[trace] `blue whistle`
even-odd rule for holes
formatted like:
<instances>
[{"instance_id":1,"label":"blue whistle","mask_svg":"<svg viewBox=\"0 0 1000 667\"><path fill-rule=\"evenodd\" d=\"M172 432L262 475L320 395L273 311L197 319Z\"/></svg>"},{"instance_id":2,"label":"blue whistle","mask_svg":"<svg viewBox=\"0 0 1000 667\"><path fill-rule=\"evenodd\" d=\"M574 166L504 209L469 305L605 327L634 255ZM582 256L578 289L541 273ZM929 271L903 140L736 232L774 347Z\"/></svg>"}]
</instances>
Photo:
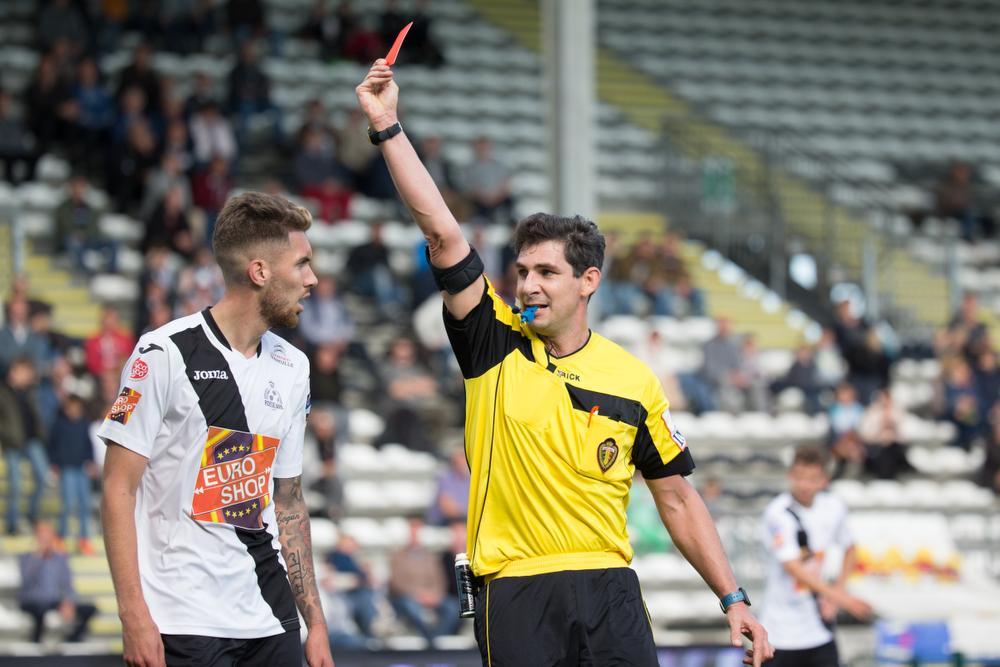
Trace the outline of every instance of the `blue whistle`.
<instances>
[{"instance_id":1,"label":"blue whistle","mask_svg":"<svg viewBox=\"0 0 1000 667\"><path fill-rule=\"evenodd\" d=\"M536 313L538 309L538 306L530 306L521 311L520 318L522 323L526 323L530 324L535 318Z\"/></svg>"}]
</instances>

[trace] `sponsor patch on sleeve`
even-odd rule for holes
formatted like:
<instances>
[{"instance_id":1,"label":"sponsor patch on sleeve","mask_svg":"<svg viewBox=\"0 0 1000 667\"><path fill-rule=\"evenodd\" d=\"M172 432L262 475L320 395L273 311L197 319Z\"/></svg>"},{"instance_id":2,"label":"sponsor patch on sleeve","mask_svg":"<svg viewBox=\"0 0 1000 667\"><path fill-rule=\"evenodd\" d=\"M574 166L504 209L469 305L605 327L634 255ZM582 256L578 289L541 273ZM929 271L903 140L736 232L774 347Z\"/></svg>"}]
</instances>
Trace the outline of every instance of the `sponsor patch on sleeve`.
<instances>
[{"instance_id":1,"label":"sponsor patch on sleeve","mask_svg":"<svg viewBox=\"0 0 1000 667\"><path fill-rule=\"evenodd\" d=\"M123 387L107 415L107 419L126 425L134 411L141 397L140 393L128 387Z\"/></svg>"},{"instance_id":2,"label":"sponsor patch on sleeve","mask_svg":"<svg viewBox=\"0 0 1000 667\"><path fill-rule=\"evenodd\" d=\"M671 438L680 449L683 450L687 448L686 439L681 432L677 429L672 421L669 408L662 413L662 419Z\"/></svg>"},{"instance_id":3,"label":"sponsor patch on sleeve","mask_svg":"<svg viewBox=\"0 0 1000 667\"><path fill-rule=\"evenodd\" d=\"M137 358L132 364L129 377L133 380L142 380L148 375L149 367L147 363L140 358Z\"/></svg>"}]
</instances>

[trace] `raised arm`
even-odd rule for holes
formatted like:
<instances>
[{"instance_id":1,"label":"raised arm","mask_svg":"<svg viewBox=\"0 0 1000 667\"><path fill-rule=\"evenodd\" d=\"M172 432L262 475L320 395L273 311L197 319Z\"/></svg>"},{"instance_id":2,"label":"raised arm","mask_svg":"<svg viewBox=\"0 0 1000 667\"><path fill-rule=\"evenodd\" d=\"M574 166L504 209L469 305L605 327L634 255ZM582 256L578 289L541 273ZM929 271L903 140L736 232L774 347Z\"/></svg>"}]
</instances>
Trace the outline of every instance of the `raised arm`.
<instances>
[{"instance_id":1,"label":"raised arm","mask_svg":"<svg viewBox=\"0 0 1000 667\"><path fill-rule=\"evenodd\" d=\"M301 476L289 478L274 478L274 504L282 553L288 572L289 582L298 608L307 626L308 634L305 646L305 656L309 667L334 667L330 651L326 623L323 613L315 576L308 511L302 494Z\"/></svg>"},{"instance_id":2,"label":"raised arm","mask_svg":"<svg viewBox=\"0 0 1000 667\"><path fill-rule=\"evenodd\" d=\"M406 135L402 133L383 141L379 145L401 198L408 208L427 240L432 265L439 269L448 269L457 265L467 257L471 247L464 237L458 224ZM356 90L360 106L368 118L370 128L376 131L384 130L398 122L397 107L399 89L393 78L393 73L383 59L378 59ZM454 317L462 319L480 302L485 286L481 275L471 284L456 294L444 292L445 305Z\"/></svg>"},{"instance_id":3,"label":"raised arm","mask_svg":"<svg viewBox=\"0 0 1000 667\"><path fill-rule=\"evenodd\" d=\"M102 504L102 519L105 544L123 630L123 659L128 667L159 667L165 665L165 655L161 637L142 594L138 562L135 516L136 492L148 461L145 457L115 443L109 443L105 459Z\"/></svg>"},{"instance_id":4,"label":"raised arm","mask_svg":"<svg viewBox=\"0 0 1000 667\"><path fill-rule=\"evenodd\" d=\"M737 585L713 520L698 491L682 475L673 475L662 478L646 480L652 494L661 518L674 543L719 598L736 590ZM744 603L739 602L730 606L726 614L731 633L731 639L734 646L742 645L741 635L748 637L753 645L748 651L744 662L758 667L773 656L773 648L768 641L766 632Z\"/></svg>"}]
</instances>

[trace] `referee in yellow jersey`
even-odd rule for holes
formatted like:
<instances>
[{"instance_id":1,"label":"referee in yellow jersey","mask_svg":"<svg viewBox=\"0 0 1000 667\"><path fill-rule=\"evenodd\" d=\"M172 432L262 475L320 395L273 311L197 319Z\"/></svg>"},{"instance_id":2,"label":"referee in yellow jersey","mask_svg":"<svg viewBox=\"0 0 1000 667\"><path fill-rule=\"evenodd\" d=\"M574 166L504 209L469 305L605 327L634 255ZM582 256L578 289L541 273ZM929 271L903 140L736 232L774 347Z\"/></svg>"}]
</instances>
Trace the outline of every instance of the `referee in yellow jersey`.
<instances>
[{"instance_id":1,"label":"referee in yellow jersey","mask_svg":"<svg viewBox=\"0 0 1000 667\"><path fill-rule=\"evenodd\" d=\"M538 213L518 223L513 240L518 272L517 295L524 312L518 313L500 299L483 273L483 263L466 239L399 124L396 113L398 89L384 60L377 60L355 92L370 124L369 137L380 147L399 192L426 237L430 262L444 298L446 327L466 383L466 440L471 482L467 545L474 573L485 583L477 598L476 633L485 666L496 667L654 666L658 664L650 623L634 572L628 567L633 554L627 535L626 510L633 470L641 470L674 542L720 599L736 647L746 635L752 642L744 662L757 666L774 655L765 632L749 610L747 593L738 587L711 518L700 496L684 477L695 467L682 435L671 425L668 403L654 374L632 355L587 328L587 305L600 283L605 243L593 222Z\"/></svg>"}]
</instances>

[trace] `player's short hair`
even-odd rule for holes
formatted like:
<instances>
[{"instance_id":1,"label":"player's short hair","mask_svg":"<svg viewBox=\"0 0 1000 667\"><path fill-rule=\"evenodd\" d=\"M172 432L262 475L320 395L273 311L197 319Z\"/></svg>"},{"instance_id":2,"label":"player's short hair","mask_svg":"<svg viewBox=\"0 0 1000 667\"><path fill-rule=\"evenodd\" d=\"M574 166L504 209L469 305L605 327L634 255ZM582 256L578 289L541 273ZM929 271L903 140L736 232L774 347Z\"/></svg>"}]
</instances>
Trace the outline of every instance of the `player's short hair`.
<instances>
[{"instance_id":1,"label":"player's short hair","mask_svg":"<svg viewBox=\"0 0 1000 667\"><path fill-rule=\"evenodd\" d=\"M816 445L801 445L795 449L792 462L792 466L800 465L821 467L826 472L829 462L829 457L825 449Z\"/></svg>"},{"instance_id":2,"label":"player's short hair","mask_svg":"<svg viewBox=\"0 0 1000 667\"><path fill-rule=\"evenodd\" d=\"M576 277L580 276L590 267L602 268L605 254L605 239L595 223L580 216L566 217L542 213L537 213L520 220L513 233L512 244L515 255L519 255L524 248L530 247L545 241L560 241L564 243L564 254Z\"/></svg>"},{"instance_id":3,"label":"player's short hair","mask_svg":"<svg viewBox=\"0 0 1000 667\"><path fill-rule=\"evenodd\" d=\"M250 258L250 254L262 245L286 245L291 231L308 231L313 221L308 210L282 197L259 192L246 192L228 199L218 216L212 240L214 255L221 269L227 285L247 284L249 280L245 273L246 263Z\"/></svg>"}]
</instances>

